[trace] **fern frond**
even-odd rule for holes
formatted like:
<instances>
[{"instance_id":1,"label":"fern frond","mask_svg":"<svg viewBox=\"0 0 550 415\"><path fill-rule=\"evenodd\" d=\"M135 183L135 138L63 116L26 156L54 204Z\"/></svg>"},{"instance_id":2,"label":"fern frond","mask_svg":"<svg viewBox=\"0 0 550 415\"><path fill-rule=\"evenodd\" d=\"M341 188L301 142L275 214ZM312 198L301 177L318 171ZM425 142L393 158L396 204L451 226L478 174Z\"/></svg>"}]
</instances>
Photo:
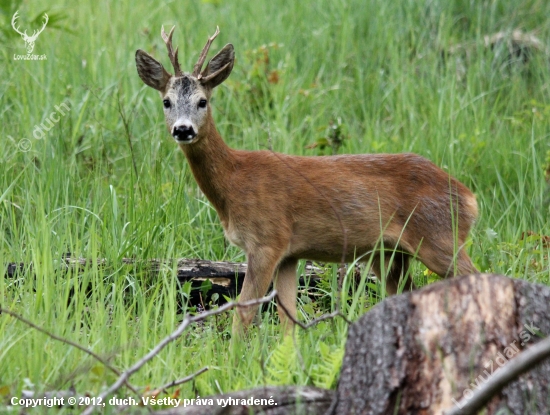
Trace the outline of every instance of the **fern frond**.
<instances>
[{"instance_id":1,"label":"fern frond","mask_svg":"<svg viewBox=\"0 0 550 415\"><path fill-rule=\"evenodd\" d=\"M299 337L296 337L296 343L292 336L285 336L283 340L273 352L267 361L268 383L272 385L289 385L294 383L294 376L298 369L298 355L296 349L299 344Z\"/></svg>"},{"instance_id":2,"label":"fern frond","mask_svg":"<svg viewBox=\"0 0 550 415\"><path fill-rule=\"evenodd\" d=\"M327 389L332 388L336 383L340 370L344 354L344 345L330 347L325 342L318 342L318 351L322 358L321 362L312 366L310 375L313 382L314 386Z\"/></svg>"}]
</instances>

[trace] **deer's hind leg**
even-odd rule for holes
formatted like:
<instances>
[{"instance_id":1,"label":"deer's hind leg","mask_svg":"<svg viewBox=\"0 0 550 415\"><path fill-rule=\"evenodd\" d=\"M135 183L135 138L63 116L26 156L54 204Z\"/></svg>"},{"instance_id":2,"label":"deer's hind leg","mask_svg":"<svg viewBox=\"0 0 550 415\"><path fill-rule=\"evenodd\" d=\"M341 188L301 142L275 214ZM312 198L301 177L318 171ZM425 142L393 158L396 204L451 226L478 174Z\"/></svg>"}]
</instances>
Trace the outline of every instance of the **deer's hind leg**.
<instances>
[{"instance_id":1,"label":"deer's hind leg","mask_svg":"<svg viewBox=\"0 0 550 415\"><path fill-rule=\"evenodd\" d=\"M397 247L395 251L374 252L372 260L372 269L380 281L385 277L386 283L386 290L388 294L392 295L397 293L400 282L403 286L403 292L410 291L414 286L411 276L406 274L409 268L410 254ZM382 267L382 259L384 263L384 267ZM403 278L407 279L403 282Z\"/></svg>"},{"instance_id":2,"label":"deer's hind leg","mask_svg":"<svg viewBox=\"0 0 550 415\"><path fill-rule=\"evenodd\" d=\"M457 241L460 248L457 254L455 251L454 244L447 244L443 243L437 244L424 241L419 250L419 258L426 267L441 277L452 277L460 275L480 273L473 264L470 258L463 248L463 242Z\"/></svg>"}]
</instances>

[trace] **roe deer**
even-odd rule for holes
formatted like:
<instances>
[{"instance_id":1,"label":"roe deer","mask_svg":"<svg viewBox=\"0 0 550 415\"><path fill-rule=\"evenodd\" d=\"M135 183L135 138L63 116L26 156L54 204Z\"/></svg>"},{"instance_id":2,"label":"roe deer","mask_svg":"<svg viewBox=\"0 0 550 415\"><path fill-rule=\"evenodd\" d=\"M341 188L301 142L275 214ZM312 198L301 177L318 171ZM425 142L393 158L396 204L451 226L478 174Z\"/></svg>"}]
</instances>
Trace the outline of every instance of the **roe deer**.
<instances>
[{"instance_id":1,"label":"roe deer","mask_svg":"<svg viewBox=\"0 0 550 415\"><path fill-rule=\"evenodd\" d=\"M227 239L245 251L248 265L239 301L248 301L263 296L273 280L278 294L280 321L287 330L291 329L295 318L297 289L296 270L298 260L303 258L327 262L340 262L343 255L347 260L373 251L372 270L381 279L384 268L387 273L387 291L395 294L401 277L405 276L411 256L415 256L431 270L440 276L448 277L477 271L463 247L477 213L476 199L467 187L423 157L412 154L376 154L302 157L280 154L269 151L243 151L230 149L222 139L214 124L210 102L212 90L230 76L234 63L234 50L232 44L227 44L202 68L210 46L219 31L209 38L201 53L192 73L182 73L178 61L178 50L172 47L173 28L167 36L163 27L161 33L176 74L169 74L158 61L142 50L136 52L137 73L145 84L159 91L163 100L165 119L169 131L185 155L198 185L218 213ZM240 331L251 323L257 307L238 308L233 321L233 331ZM395 252L392 264L388 262L389 255L383 260L380 246ZM412 286L409 276L405 289Z\"/></svg>"}]
</instances>

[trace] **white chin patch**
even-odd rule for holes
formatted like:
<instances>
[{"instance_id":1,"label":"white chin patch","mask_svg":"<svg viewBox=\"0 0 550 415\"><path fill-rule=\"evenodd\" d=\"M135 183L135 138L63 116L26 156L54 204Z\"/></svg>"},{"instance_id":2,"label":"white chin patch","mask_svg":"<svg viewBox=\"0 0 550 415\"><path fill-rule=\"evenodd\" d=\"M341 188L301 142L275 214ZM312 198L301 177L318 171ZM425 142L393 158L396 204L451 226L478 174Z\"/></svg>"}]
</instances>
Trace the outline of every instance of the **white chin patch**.
<instances>
[{"instance_id":1,"label":"white chin patch","mask_svg":"<svg viewBox=\"0 0 550 415\"><path fill-rule=\"evenodd\" d=\"M183 139L175 138L173 139L179 144L189 144L193 142L195 138L196 137L190 136L187 137Z\"/></svg>"}]
</instances>

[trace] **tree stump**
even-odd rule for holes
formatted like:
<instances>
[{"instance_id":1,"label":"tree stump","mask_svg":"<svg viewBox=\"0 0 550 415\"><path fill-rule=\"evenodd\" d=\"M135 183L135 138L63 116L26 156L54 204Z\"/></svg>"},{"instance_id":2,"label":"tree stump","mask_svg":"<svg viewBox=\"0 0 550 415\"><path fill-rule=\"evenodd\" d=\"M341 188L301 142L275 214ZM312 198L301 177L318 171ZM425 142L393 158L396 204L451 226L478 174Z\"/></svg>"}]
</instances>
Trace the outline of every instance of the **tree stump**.
<instances>
[{"instance_id":1,"label":"tree stump","mask_svg":"<svg viewBox=\"0 0 550 415\"><path fill-rule=\"evenodd\" d=\"M461 398L469 399L474 391L512 358L550 333L550 288L500 276L483 274L462 277L431 285L415 292L390 298L379 304L350 327L336 398L335 414L441 414L457 405ZM495 414L505 408L512 414L550 414L550 361L546 360L533 370L521 376L507 386L487 404L485 414Z\"/></svg>"}]
</instances>

